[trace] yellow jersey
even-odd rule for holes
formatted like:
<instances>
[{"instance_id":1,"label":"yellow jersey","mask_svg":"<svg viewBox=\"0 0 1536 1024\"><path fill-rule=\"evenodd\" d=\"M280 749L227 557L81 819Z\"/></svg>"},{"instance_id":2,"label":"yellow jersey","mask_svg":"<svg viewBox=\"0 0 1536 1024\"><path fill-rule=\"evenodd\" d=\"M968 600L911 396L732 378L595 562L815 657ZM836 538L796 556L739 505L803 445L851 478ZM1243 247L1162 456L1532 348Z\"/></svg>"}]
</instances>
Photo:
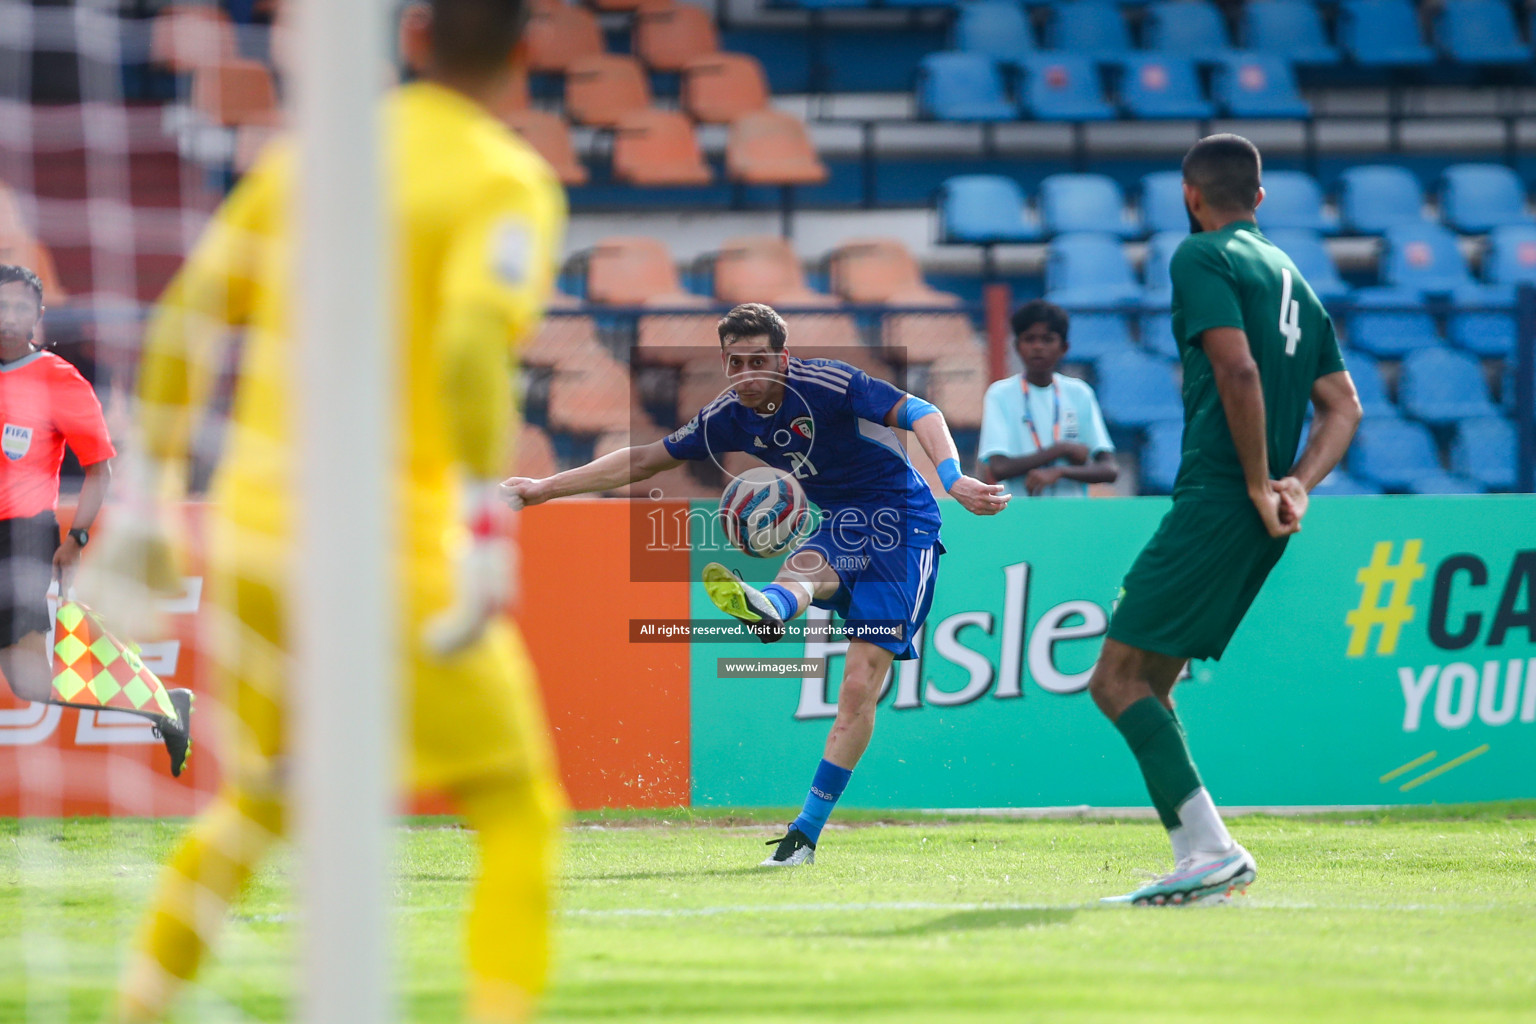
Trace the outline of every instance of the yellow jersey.
<instances>
[{"instance_id":1,"label":"yellow jersey","mask_svg":"<svg viewBox=\"0 0 1536 1024\"><path fill-rule=\"evenodd\" d=\"M476 103L447 88L424 81L395 89L385 102L383 142L386 154L394 336L398 531L412 574L445 577L425 588L445 600L462 473L492 479L506 468L511 409L511 362L517 346L534 329L554 281L566 216L564 195L553 172L537 154ZM139 390L146 447L158 459L183 460L197 415L216 380L219 334L232 324L246 329L231 418L212 495L225 540L261 558L287 549L294 470L290 381L304 368L290 332L295 256L289 218L297 162L291 147L282 142L270 148L230 194L158 306L147 329ZM359 336L355 345L378 343Z\"/></svg>"}]
</instances>

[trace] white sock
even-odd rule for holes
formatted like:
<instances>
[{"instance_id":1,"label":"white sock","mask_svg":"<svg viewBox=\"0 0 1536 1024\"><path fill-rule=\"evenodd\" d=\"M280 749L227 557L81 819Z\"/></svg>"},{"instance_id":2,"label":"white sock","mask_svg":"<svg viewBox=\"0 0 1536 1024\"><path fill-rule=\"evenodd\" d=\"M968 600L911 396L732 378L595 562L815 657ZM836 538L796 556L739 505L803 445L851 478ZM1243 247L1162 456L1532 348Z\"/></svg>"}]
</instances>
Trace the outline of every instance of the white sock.
<instances>
[{"instance_id":1,"label":"white sock","mask_svg":"<svg viewBox=\"0 0 1536 1024\"><path fill-rule=\"evenodd\" d=\"M1181 826L1169 830L1168 835L1172 848L1176 865L1182 863L1192 852L1190 841L1189 831Z\"/></svg>"},{"instance_id":2,"label":"white sock","mask_svg":"<svg viewBox=\"0 0 1536 1024\"><path fill-rule=\"evenodd\" d=\"M1192 852L1219 854L1226 853L1235 845L1206 789L1201 786L1177 808L1183 832L1187 834L1187 841Z\"/></svg>"}]
</instances>

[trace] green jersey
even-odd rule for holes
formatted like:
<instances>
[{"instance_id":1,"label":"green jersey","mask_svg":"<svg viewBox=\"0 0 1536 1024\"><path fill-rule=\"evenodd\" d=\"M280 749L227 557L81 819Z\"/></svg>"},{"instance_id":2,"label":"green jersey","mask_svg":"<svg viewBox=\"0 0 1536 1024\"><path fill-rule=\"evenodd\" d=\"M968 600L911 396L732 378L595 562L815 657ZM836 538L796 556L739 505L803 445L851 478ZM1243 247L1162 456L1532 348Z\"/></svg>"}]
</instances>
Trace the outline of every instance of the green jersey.
<instances>
[{"instance_id":1,"label":"green jersey","mask_svg":"<svg viewBox=\"0 0 1536 1024\"><path fill-rule=\"evenodd\" d=\"M1236 222L1216 231L1192 234L1182 242L1171 261L1173 331L1181 354L1185 416L1181 463L1173 496L1247 499L1247 486L1209 360L1200 344L1203 331L1226 326L1244 330L1262 382L1270 473L1275 479L1287 474L1295 459L1313 384L1318 377L1345 369L1332 320L1291 259L1262 235L1253 222Z\"/></svg>"}]
</instances>

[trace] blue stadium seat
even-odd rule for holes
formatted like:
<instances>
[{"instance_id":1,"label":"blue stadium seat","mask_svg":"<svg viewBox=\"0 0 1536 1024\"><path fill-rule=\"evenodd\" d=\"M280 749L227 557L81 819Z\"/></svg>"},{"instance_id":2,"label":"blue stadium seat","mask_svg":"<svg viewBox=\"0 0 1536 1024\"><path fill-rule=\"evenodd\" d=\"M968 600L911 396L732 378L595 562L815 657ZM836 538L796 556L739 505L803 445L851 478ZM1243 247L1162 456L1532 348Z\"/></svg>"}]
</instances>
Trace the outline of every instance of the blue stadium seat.
<instances>
[{"instance_id":1,"label":"blue stadium seat","mask_svg":"<svg viewBox=\"0 0 1536 1024\"><path fill-rule=\"evenodd\" d=\"M1440 195L1440 205L1444 221L1461 233L1483 234L1502 226L1536 225L1536 218L1527 211L1524 185L1519 176L1510 168L1496 164L1458 164L1447 168L1443 173ZM1454 0L1459 4L1467 0Z\"/></svg>"},{"instance_id":2,"label":"blue stadium seat","mask_svg":"<svg viewBox=\"0 0 1536 1024\"><path fill-rule=\"evenodd\" d=\"M1144 284L1143 299L1147 305L1166 309L1171 308L1172 288L1170 273L1171 260L1178 247L1188 235L1188 231L1169 231L1154 235L1148 242L1143 270L1143 280Z\"/></svg>"},{"instance_id":3,"label":"blue stadium seat","mask_svg":"<svg viewBox=\"0 0 1536 1024\"><path fill-rule=\"evenodd\" d=\"M1399 386L1399 403L1408 415L1424 422L1437 425L1467 419L1496 415L1480 365L1476 360L1465 354L1441 348L1413 352L1404 359Z\"/></svg>"},{"instance_id":4,"label":"blue stadium seat","mask_svg":"<svg viewBox=\"0 0 1536 1024\"><path fill-rule=\"evenodd\" d=\"M1371 419L1394 417L1398 415L1396 407L1390 400L1380 369L1375 360L1358 353L1351 353L1347 360L1347 366L1355 385L1364 416Z\"/></svg>"},{"instance_id":5,"label":"blue stadium seat","mask_svg":"<svg viewBox=\"0 0 1536 1024\"><path fill-rule=\"evenodd\" d=\"M1108 234L1094 233L1073 233L1056 236L1049 245L1045 278L1047 295L1053 302L1079 307L1104 306L1139 302L1142 292L1118 239Z\"/></svg>"},{"instance_id":6,"label":"blue stadium seat","mask_svg":"<svg viewBox=\"0 0 1536 1024\"><path fill-rule=\"evenodd\" d=\"M1335 65L1341 61L1339 50L1328 42L1316 6L1309 0L1252 0L1243 6L1242 43L1247 49L1277 55L1299 65Z\"/></svg>"},{"instance_id":7,"label":"blue stadium seat","mask_svg":"<svg viewBox=\"0 0 1536 1024\"><path fill-rule=\"evenodd\" d=\"M1409 483L1408 490L1411 494L1424 495L1476 494L1483 493L1484 488L1475 482L1454 474L1441 471L1423 474L1416 477Z\"/></svg>"},{"instance_id":8,"label":"blue stadium seat","mask_svg":"<svg viewBox=\"0 0 1536 1024\"><path fill-rule=\"evenodd\" d=\"M1354 296L1355 302L1362 307L1348 315L1347 341L1350 347L1380 358L1399 358L1419 349L1439 346L1441 342L1439 331L1431 314L1421 309L1421 301L1416 294L1385 288L1359 289Z\"/></svg>"},{"instance_id":9,"label":"blue stadium seat","mask_svg":"<svg viewBox=\"0 0 1536 1024\"><path fill-rule=\"evenodd\" d=\"M1180 354L1173 332L1170 312L1166 310L1143 314L1139 321L1139 330L1141 347L1152 354L1167 359L1180 359Z\"/></svg>"},{"instance_id":10,"label":"blue stadium seat","mask_svg":"<svg viewBox=\"0 0 1536 1024\"><path fill-rule=\"evenodd\" d=\"M1337 218L1325 209L1322 191L1315 178L1302 171L1276 170L1263 173L1262 183L1265 191L1265 198L1258 211L1258 223L1267 235L1274 229L1298 229L1327 234L1336 233L1338 228Z\"/></svg>"},{"instance_id":11,"label":"blue stadium seat","mask_svg":"<svg viewBox=\"0 0 1536 1024\"><path fill-rule=\"evenodd\" d=\"M1008 0L978 0L961 5L954 31L954 45L957 50L982 54L1002 62L1015 63L1036 50L1035 40L1027 18L1021 7Z\"/></svg>"},{"instance_id":12,"label":"blue stadium seat","mask_svg":"<svg viewBox=\"0 0 1536 1024\"><path fill-rule=\"evenodd\" d=\"M1451 448L1451 468L1457 474L1472 480L1490 490L1507 491L1515 488L1517 481L1518 440L1514 424L1500 415L1461 421Z\"/></svg>"},{"instance_id":13,"label":"blue stadium seat","mask_svg":"<svg viewBox=\"0 0 1536 1024\"><path fill-rule=\"evenodd\" d=\"M1140 458L1140 491L1144 494L1168 494L1172 492L1182 456L1183 423L1176 420L1167 420L1152 423L1146 430L1146 440L1141 449Z\"/></svg>"},{"instance_id":14,"label":"blue stadium seat","mask_svg":"<svg viewBox=\"0 0 1536 1024\"><path fill-rule=\"evenodd\" d=\"M1104 97L1097 64L1087 57L1071 54L1041 54L1021 62L1024 73L1022 105L1029 116L1041 121L1094 121L1111 120L1116 117L1116 110Z\"/></svg>"},{"instance_id":15,"label":"blue stadium seat","mask_svg":"<svg viewBox=\"0 0 1536 1024\"><path fill-rule=\"evenodd\" d=\"M1484 280L1491 284L1503 285L1536 284L1536 227L1503 227L1494 229L1489 235L1489 245L1483 258Z\"/></svg>"},{"instance_id":16,"label":"blue stadium seat","mask_svg":"<svg viewBox=\"0 0 1536 1024\"><path fill-rule=\"evenodd\" d=\"M1133 346L1126 314L1099 312L1086 312L1073 308L1072 299L1059 303L1067 308L1071 316L1069 333L1070 351L1065 361L1095 363L1106 356L1131 350ZM1056 299L1048 293L1046 298Z\"/></svg>"},{"instance_id":17,"label":"blue stadium seat","mask_svg":"<svg viewBox=\"0 0 1536 1024\"><path fill-rule=\"evenodd\" d=\"M1439 225L1421 222L1414 224L1399 224L1386 229L1384 239L1383 280L1390 287L1426 294L1452 294L1476 287L1454 234Z\"/></svg>"},{"instance_id":18,"label":"blue stadium seat","mask_svg":"<svg viewBox=\"0 0 1536 1024\"><path fill-rule=\"evenodd\" d=\"M1146 49L1166 53L1208 59L1231 48L1224 19L1221 13L1214 5L1203 0L1160 0L1147 6L1143 23L1143 42Z\"/></svg>"},{"instance_id":19,"label":"blue stadium seat","mask_svg":"<svg viewBox=\"0 0 1536 1024\"><path fill-rule=\"evenodd\" d=\"M1153 233L1168 231L1188 231L1189 221L1182 190L1182 175L1180 171L1155 171L1143 176L1140 183L1140 210L1144 228Z\"/></svg>"},{"instance_id":20,"label":"blue stadium seat","mask_svg":"<svg viewBox=\"0 0 1536 1024\"><path fill-rule=\"evenodd\" d=\"M1005 121L1017 118L1017 110L1006 94L1001 73L991 58L972 53L942 52L926 55L920 65L917 81L918 109L923 116L946 121Z\"/></svg>"},{"instance_id":21,"label":"blue stadium seat","mask_svg":"<svg viewBox=\"0 0 1536 1024\"><path fill-rule=\"evenodd\" d=\"M1202 95L1194 62L1181 56L1139 55L1125 58L1121 61L1122 73L1120 88L1121 102L1129 114L1140 119L1206 119L1214 116L1214 107Z\"/></svg>"},{"instance_id":22,"label":"blue stadium seat","mask_svg":"<svg viewBox=\"0 0 1536 1024\"><path fill-rule=\"evenodd\" d=\"M1126 214L1123 194L1114 179L1102 174L1069 174L1048 175L1040 184L1039 203L1042 225L1048 235L1078 232L1103 232L1126 238L1138 234L1138 227Z\"/></svg>"},{"instance_id":23,"label":"blue stadium seat","mask_svg":"<svg viewBox=\"0 0 1536 1024\"><path fill-rule=\"evenodd\" d=\"M1119 241L1109 234L1059 234L1049 245L1046 272L1046 298L1072 311L1070 330L1071 360L1095 361L1106 355L1125 351L1131 347L1131 336L1125 315L1109 311L1107 307L1136 303L1142 293Z\"/></svg>"},{"instance_id":24,"label":"blue stadium seat","mask_svg":"<svg viewBox=\"0 0 1536 1024\"><path fill-rule=\"evenodd\" d=\"M1288 254L1319 298L1326 302L1344 299L1350 295L1350 289L1340 276L1322 239L1316 232L1291 229L1275 228L1264 232L1271 242ZM1268 201L1260 207L1259 213L1261 222Z\"/></svg>"},{"instance_id":25,"label":"blue stadium seat","mask_svg":"<svg viewBox=\"0 0 1536 1024\"><path fill-rule=\"evenodd\" d=\"M1070 3L1055 4L1047 32L1048 48L1067 54L1083 55L1097 58L1116 57L1130 53L1132 48L1128 26L1118 6L1103 0L1074 0Z\"/></svg>"},{"instance_id":26,"label":"blue stadium seat","mask_svg":"<svg viewBox=\"0 0 1536 1024\"><path fill-rule=\"evenodd\" d=\"M1183 407L1169 363L1133 350L1103 356L1096 366L1098 398L1107 421L1122 427L1143 428L1159 422L1181 419Z\"/></svg>"},{"instance_id":27,"label":"blue stadium seat","mask_svg":"<svg viewBox=\"0 0 1536 1024\"><path fill-rule=\"evenodd\" d=\"M1510 5L1503 0L1451 0L1441 7L1435 23L1435 34L1440 47L1449 58L1460 64L1489 66L1529 64L1533 59L1531 47L1522 41Z\"/></svg>"},{"instance_id":28,"label":"blue stadium seat","mask_svg":"<svg viewBox=\"0 0 1536 1024\"><path fill-rule=\"evenodd\" d=\"M1349 452L1348 469L1353 476L1389 491L1407 491L1417 477L1444 474L1431 435L1423 425L1392 418L1363 421Z\"/></svg>"},{"instance_id":29,"label":"blue stadium seat","mask_svg":"<svg viewBox=\"0 0 1536 1024\"><path fill-rule=\"evenodd\" d=\"M1312 496L1345 496L1381 494L1380 488L1357 480L1341 468L1336 468L1311 491Z\"/></svg>"},{"instance_id":30,"label":"blue stadium seat","mask_svg":"<svg viewBox=\"0 0 1536 1024\"><path fill-rule=\"evenodd\" d=\"M962 175L947 179L940 187L938 201L941 241L947 244L991 244L1028 242L1039 238L1039 231L1027 217L1023 191L1014 179L995 175Z\"/></svg>"},{"instance_id":31,"label":"blue stadium seat","mask_svg":"<svg viewBox=\"0 0 1536 1024\"><path fill-rule=\"evenodd\" d=\"M1312 113L1310 107L1299 93L1292 66L1285 58L1263 54L1238 54L1220 59L1216 64L1211 91L1214 100L1228 116L1246 118L1308 118Z\"/></svg>"},{"instance_id":32,"label":"blue stadium seat","mask_svg":"<svg viewBox=\"0 0 1536 1024\"><path fill-rule=\"evenodd\" d=\"M1371 67L1427 67L1435 62L1436 54L1423 40L1416 11L1410 0L1347 0L1341 7L1339 26L1339 43L1356 64Z\"/></svg>"},{"instance_id":33,"label":"blue stadium seat","mask_svg":"<svg viewBox=\"0 0 1536 1024\"><path fill-rule=\"evenodd\" d=\"M1402 167L1387 165L1363 165L1347 169L1342 173L1340 205L1343 224L1347 229L1364 234L1379 234L1396 225L1422 223L1424 199L1422 188L1412 173Z\"/></svg>"},{"instance_id":34,"label":"blue stadium seat","mask_svg":"<svg viewBox=\"0 0 1536 1024\"><path fill-rule=\"evenodd\" d=\"M1517 342L1516 322L1512 313L1487 310L1483 311L1464 311L1453 314L1447 326L1447 337L1455 347L1481 357L1502 358L1512 356Z\"/></svg>"}]
</instances>

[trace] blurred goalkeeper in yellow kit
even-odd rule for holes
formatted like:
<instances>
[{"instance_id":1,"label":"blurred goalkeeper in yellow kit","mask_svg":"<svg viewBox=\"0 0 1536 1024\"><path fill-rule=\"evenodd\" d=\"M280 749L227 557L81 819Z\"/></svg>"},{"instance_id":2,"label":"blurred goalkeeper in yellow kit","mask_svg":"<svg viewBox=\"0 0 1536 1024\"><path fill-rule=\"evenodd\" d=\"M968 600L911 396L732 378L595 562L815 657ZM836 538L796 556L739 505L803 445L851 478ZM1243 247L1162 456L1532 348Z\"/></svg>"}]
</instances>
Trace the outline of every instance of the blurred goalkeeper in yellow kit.
<instances>
[{"instance_id":1,"label":"blurred goalkeeper in yellow kit","mask_svg":"<svg viewBox=\"0 0 1536 1024\"><path fill-rule=\"evenodd\" d=\"M565 221L564 197L549 167L488 113L512 82L511 57L523 20L522 0L438 0L407 13L402 34L406 53L424 78L393 91L384 103L388 215L394 255L392 323L396 324L394 476L402 690L409 782L452 794L478 836L482 868L468 916L466 1018L480 1023L526 1019L547 977L550 873L563 802L532 668L514 626L499 614L511 570L492 515L494 482L505 475L511 420L511 356L535 326L552 283ZM213 382L219 336L232 325L246 330L234 405L211 503L209 573L215 606L221 698L229 710L222 790L172 857L128 960L117 1010L122 1021L160 1020L181 984L194 975L238 890L284 826L287 587L294 531L290 374L303 371L290 333L295 153L280 143L270 149L230 195L160 304L147 329L139 390L144 446L158 476L175 477ZM377 680L347 679L362 701L377 693Z\"/></svg>"}]
</instances>

